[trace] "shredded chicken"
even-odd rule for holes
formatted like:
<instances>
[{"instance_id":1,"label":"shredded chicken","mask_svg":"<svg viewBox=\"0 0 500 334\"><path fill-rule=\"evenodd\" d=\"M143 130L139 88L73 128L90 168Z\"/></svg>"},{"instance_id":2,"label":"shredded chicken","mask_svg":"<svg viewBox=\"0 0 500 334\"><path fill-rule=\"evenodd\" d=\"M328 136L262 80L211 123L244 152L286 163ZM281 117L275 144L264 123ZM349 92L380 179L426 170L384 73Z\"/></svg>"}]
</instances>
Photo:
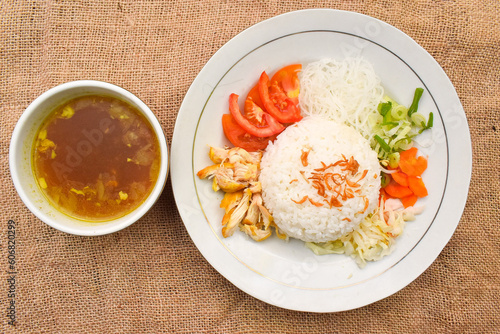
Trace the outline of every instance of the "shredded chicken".
<instances>
[{"instance_id":1,"label":"shredded chicken","mask_svg":"<svg viewBox=\"0 0 500 334\"><path fill-rule=\"evenodd\" d=\"M245 217L249 207L250 203L251 193L249 189L245 189L243 197L235 208L230 211L232 211L226 225L222 229L222 234L225 238L231 236L238 225L242 222Z\"/></svg>"},{"instance_id":2,"label":"shredded chicken","mask_svg":"<svg viewBox=\"0 0 500 334\"><path fill-rule=\"evenodd\" d=\"M271 227L275 228L277 236L282 239L289 238L280 231L273 221L273 217L263 205L261 194L262 188L261 184L258 180L260 170L261 152L248 152L241 148L224 148L210 147L209 157L214 164L199 171L196 175L201 179L212 179L212 187L214 191L223 190L225 194L220 205L225 211L222 221L222 234L225 238L231 236L238 227L255 241L261 241L267 239L272 233Z\"/></svg>"}]
</instances>

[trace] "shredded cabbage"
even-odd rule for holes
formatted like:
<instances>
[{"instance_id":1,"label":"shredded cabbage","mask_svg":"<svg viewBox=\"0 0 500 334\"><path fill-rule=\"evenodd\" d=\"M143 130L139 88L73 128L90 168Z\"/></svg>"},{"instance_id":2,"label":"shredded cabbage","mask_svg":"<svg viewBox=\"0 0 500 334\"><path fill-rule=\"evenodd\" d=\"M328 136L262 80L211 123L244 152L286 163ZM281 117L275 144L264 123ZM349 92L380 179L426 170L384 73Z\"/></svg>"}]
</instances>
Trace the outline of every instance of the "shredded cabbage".
<instances>
[{"instance_id":1,"label":"shredded cabbage","mask_svg":"<svg viewBox=\"0 0 500 334\"><path fill-rule=\"evenodd\" d=\"M405 222L415 219L415 215L421 212L423 208L417 208L411 207L400 211L399 204L389 203L392 205L384 207L384 202L381 200L381 205L376 208L374 212L366 217L355 230L334 241L319 243L307 242L306 246L312 250L316 255L335 254L344 254L352 256L360 268L364 267L368 261L376 261L391 253L394 249L395 239L404 232Z\"/></svg>"}]
</instances>

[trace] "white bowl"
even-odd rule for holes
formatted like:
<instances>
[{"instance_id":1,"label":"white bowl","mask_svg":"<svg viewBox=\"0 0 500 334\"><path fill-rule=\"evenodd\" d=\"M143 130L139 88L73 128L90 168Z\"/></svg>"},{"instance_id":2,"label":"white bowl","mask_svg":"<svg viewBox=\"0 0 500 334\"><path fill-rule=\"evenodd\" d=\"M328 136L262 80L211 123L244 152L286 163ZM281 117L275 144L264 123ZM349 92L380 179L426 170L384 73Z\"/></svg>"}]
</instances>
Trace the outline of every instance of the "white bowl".
<instances>
[{"instance_id":1,"label":"white bowl","mask_svg":"<svg viewBox=\"0 0 500 334\"><path fill-rule=\"evenodd\" d=\"M164 133L159 122L151 110L136 96L124 89L112 84L98 81L82 80L62 84L51 89L41 95L29 105L18 121L12 135L9 152L9 161L11 176L18 194L30 211L45 223L61 231L77 235L88 236L102 235L112 233L129 226L141 218L154 204L162 193L168 174L168 149ZM111 96L126 102L137 108L147 119L151 124L159 141L161 157L160 171L156 184L147 199L137 208L123 217L103 222L96 222L84 221L74 218L62 213L53 207L39 188L33 174L32 163L32 147L38 130L44 120L52 110L63 103L77 97L94 94Z\"/></svg>"}]
</instances>

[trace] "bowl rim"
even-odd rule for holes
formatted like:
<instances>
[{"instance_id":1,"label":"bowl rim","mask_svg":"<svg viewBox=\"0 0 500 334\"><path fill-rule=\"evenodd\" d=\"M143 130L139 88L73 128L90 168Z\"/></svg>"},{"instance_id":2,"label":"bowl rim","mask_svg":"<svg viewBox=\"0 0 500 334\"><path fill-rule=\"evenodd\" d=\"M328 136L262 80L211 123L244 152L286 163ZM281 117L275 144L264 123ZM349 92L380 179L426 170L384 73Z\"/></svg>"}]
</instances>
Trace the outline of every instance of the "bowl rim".
<instances>
[{"instance_id":1,"label":"bowl rim","mask_svg":"<svg viewBox=\"0 0 500 334\"><path fill-rule=\"evenodd\" d=\"M161 196L167 181L170 164L169 149L163 129L157 117L146 104L133 93L117 85L102 81L94 80L77 80L60 84L45 91L29 104L23 112L17 122L12 133L9 149L9 168L12 180L17 193L27 208L40 220L50 226L65 233L82 236L94 236L110 234L126 228L139 220L151 209ZM75 94L75 97L94 94L93 90L107 91L109 95L132 103L146 118L150 123L158 139L160 150L160 169L157 181L150 194L137 208L123 216L110 220L96 223L90 228L84 224L85 220L75 218L58 211L70 221L75 222L70 226L66 223L57 221L41 210L39 206L35 204L29 193L34 189L27 190L21 181L21 168L20 157L24 155L21 149L26 139L26 127L35 127L30 122L31 118L43 112L39 109L41 105L53 97L74 90L82 90L89 90L81 94ZM83 224L79 227L78 222Z\"/></svg>"}]
</instances>

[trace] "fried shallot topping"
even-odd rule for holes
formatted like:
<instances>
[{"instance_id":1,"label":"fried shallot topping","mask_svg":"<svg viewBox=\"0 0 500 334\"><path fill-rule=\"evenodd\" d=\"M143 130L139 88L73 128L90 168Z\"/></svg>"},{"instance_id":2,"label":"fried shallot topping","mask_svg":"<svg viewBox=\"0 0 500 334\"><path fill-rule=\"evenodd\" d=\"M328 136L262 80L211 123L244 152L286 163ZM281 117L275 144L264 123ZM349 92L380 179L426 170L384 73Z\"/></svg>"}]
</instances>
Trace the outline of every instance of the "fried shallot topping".
<instances>
[{"instance_id":1,"label":"fried shallot topping","mask_svg":"<svg viewBox=\"0 0 500 334\"><path fill-rule=\"evenodd\" d=\"M309 165L308 160L308 156L310 152L310 150L303 150L301 156L301 162L304 167L307 167Z\"/></svg>"},{"instance_id":2,"label":"fried shallot topping","mask_svg":"<svg viewBox=\"0 0 500 334\"><path fill-rule=\"evenodd\" d=\"M352 155L348 160L343 154L342 158L333 163L327 164L321 160L321 167L314 169L310 176L306 178L304 171L299 171L304 178L316 191L319 196L323 199L323 203L315 201L307 196L305 196L298 200L291 199L295 204L302 204L308 201L313 205L319 207L325 204L330 208L334 207L339 208L343 207L343 202L360 194L360 190L358 189L361 185L359 182L366 177L369 170L359 171L359 164ZM301 160L303 166L308 166L307 157L310 151L302 151ZM369 206L369 201L365 196L361 196L365 203L364 210L357 213L364 213ZM297 181L296 179L291 181Z\"/></svg>"}]
</instances>

